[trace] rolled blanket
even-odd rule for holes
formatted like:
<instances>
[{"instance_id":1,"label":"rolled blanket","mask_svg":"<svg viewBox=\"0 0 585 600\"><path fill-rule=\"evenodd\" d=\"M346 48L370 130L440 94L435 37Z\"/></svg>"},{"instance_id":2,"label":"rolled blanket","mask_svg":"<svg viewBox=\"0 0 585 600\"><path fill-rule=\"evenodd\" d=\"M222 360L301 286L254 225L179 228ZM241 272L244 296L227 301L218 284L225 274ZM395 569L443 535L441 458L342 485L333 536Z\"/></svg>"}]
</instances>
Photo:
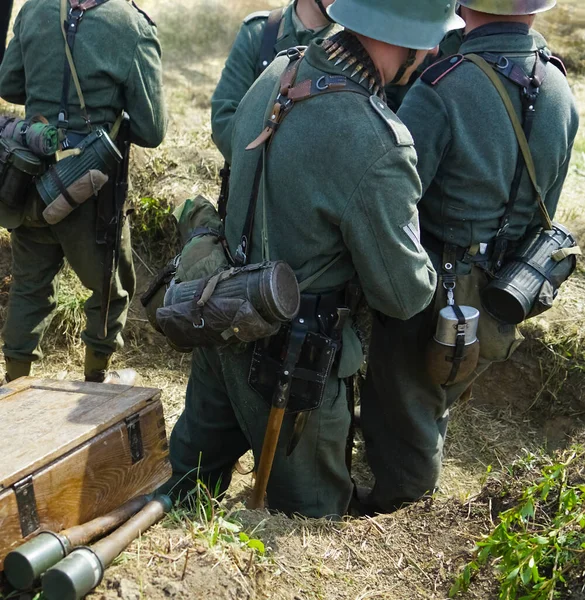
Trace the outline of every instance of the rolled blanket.
<instances>
[{"instance_id":1,"label":"rolled blanket","mask_svg":"<svg viewBox=\"0 0 585 600\"><path fill-rule=\"evenodd\" d=\"M30 125L26 132L26 140L28 148L33 152L39 156L52 156L58 151L59 138L57 128L50 125L38 122Z\"/></svg>"},{"instance_id":2,"label":"rolled blanket","mask_svg":"<svg viewBox=\"0 0 585 600\"><path fill-rule=\"evenodd\" d=\"M54 126L40 122L36 122L6 117L0 118L0 136L7 139L12 139L27 147L36 155L42 157L53 156L58 149L58 131Z\"/></svg>"},{"instance_id":3,"label":"rolled blanket","mask_svg":"<svg viewBox=\"0 0 585 600\"><path fill-rule=\"evenodd\" d=\"M107 175L98 170L90 170L86 174L69 186L66 190L66 195L62 192L43 212L43 216L48 224L53 225L61 221L67 216L79 205L98 193L108 180Z\"/></svg>"}]
</instances>

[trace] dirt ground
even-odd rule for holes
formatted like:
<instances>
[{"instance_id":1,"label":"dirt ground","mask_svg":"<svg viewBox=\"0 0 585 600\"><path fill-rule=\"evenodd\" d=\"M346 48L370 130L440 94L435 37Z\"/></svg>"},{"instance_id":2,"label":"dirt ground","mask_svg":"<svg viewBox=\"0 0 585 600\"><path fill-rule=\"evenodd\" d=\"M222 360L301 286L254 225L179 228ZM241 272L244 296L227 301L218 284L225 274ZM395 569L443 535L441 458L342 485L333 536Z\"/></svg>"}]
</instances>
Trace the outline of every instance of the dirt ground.
<instances>
[{"instance_id":1,"label":"dirt ground","mask_svg":"<svg viewBox=\"0 0 585 600\"><path fill-rule=\"evenodd\" d=\"M347 520L337 523L272 516L263 511L243 511L252 477L237 475L229 495L211 524L190 513L171 516L132 545L108 571L103 583L90 598L95 600L186 599L366 600L372 598L392 600L446 599L455 574L469 558L476 538L487 531L497 517L492 504L501 497L508 466L525 452L553 451L585 437L585 272L582 261L578 273L564 288L556 309L524 326L527 341L508 363L496 366L477 382L471 400L454 407L440 489L436 498L388 516ZM255 10L280 4L275 0L143 0L140 4L157 21L164 52L164 76L171 120L167 139L158 150L133 150L133 198L152 197L176 203L199 192L215 199L222 160L211 141L209 119L210 97L242 17ZM126 346L115 365L138 369L145 385L161 388L169 432L181 411L189 368L189 356L174 353L158 335L149 329L138 300L131 307ZM585 36L585 11L577 7L582 0L562 2L553 20L541 21L541 28L551 36L552 46L574 70L569 78L584 115L585 111L585 76L582 47ZM557 218L567 224L585 245L585 218L582 195L585 172L585 134L580 130L573 161ZM68 379L81 378L82 348L78 341L64 344L57 323L45 343L46 357L34 372ZM0 319L10 280L9 240L0 235ZM137 246L138 298L158 265L143 246ZM487 575L478 581L465 598L487 600L499 597L494 578ZM366 484L371 478L364 461L362 441L358 438L355 451L356 479ZM248 539L261 540L264 552L249 546ZM585 598L580 582L576 580L574 598ZM488 466L492 472L486 488Z\"/></svg>"}]
</instances>

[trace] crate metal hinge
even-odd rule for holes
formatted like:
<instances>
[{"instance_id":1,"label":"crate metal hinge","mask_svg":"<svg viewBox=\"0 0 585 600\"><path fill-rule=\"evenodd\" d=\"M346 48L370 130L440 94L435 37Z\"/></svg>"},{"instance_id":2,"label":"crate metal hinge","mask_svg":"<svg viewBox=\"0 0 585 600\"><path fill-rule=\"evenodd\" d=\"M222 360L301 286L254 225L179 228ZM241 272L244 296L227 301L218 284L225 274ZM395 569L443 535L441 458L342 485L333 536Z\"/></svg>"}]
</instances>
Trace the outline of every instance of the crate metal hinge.
<instances>
[{"instance_id":1,"label":"crate metal hinge","mask_svg":"<svg viewBox=\"0 0 585 600\"><path fill-rule=\"evenodd\" d=\"M40 525L37 508L32 475L30 475L16 483L12 486L15 493L19 515L22 536L26 537L35 531L39 529Z\"/></svg>"},{"instance_id":2,"label":"crate metal hinge","mask_svg":"<svg viewBox=\"0 0 585 600\"><path fill-rule=\"evenodd\" d=\"M140 422L140 415L137 414L130 417L125 420L128 434L129 446L133 465L138 462L144 457L144 450Z\"/></svg>"}]
</instances>

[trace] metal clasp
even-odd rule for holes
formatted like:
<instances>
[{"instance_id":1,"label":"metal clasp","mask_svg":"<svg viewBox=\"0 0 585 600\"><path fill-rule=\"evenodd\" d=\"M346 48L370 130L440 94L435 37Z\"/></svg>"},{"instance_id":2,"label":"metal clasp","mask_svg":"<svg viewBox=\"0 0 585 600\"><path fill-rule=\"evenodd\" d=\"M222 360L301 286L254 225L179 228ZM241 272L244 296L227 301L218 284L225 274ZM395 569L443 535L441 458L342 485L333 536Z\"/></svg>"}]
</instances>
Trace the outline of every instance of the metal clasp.
<instances>
[{"instance_id":1,"label":"metal clasp","mask_svg":"<svg viewBox=\"0 0 585 600\"><path fill-rule=\"evenodd\" d=\"M450 280L443 280L443 287L447 293L447 304L452 307L455 303L454 296L454 290L456 286L456 281L448 279Z\"/></svg>"},{"instance_id":2,"label":"metal clasp","mask_svg":"<svg viewBox=\"0 0 585 600\"><path fill-rule=\"evenodd\" d=\"M327 83L323 84L322 82L327 80L327 76L321 76L317 81L315 85L318 90L323 91L329 88L329 84Z\"/></svg>"}]
</instances>

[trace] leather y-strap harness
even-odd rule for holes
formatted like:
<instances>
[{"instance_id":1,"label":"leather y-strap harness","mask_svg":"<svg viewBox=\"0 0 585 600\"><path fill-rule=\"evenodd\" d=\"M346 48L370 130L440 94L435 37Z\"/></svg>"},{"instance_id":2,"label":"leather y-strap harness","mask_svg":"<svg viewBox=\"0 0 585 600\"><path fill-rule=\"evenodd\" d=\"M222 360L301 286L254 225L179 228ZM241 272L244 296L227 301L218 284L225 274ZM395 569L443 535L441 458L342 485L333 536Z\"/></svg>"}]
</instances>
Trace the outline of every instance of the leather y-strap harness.
<instances>
[{"instance_id":1,"label":"leather y-strap harness","mask_svg":"<svg viewBox=\"0 0 585 600\"><path fill-rule=\"evenodd\" d=\"M270 12L267 19L264 30L256 69L256 77L257 79L272 62L275 56L275 47L278 40L278 36L285 10L285 8L278 8ZM229 164L226 160L223 167L220 171L221 185L218 201L218 213L223 223L227 215L227 206L229 198L229 192L231 169Z\"/></svg>"},{"instance_id":2,"label":"leather y-strap harness","mask_svg":"<svg viewBox=\"0 0 585 600\"><path fill-rule=\"evenodd\" d=\"M527 140L529 141L533 126L536 113L536 104L540 90L546 75L546 67L549 61L549 56L541 49L536 54L535 65L531 76L527 75L519 65L503 56L486 52L477 54L497 72L520 88L521 92L522 112L522 127ZM509 241L506 237L509 227L511 218L518 198L521 181L526 165L522 151L519 149L514 177L512 181L509 199L499 225L494 242L494 247L492 255L492 267L496 270L501 267L508 248ZM477 64L473 54L466 56L466 59Z\"/></svg>"},{"instance_id":3,"label":"leather y-strap harness","mask_svg":"<svg viewBox=\"0 0 585 600\"><path fill-rule=\"evenodd\" d=\"M314 0L323 16L331 23L335 22L328 13L322 1L323 0Z\"/></svg>"},{"instance_id":4,"label":"leather y-strap harness","mask_svg":"<svg viewBox=\"0 0 585 600\"><path fill-rule=\"evenodd\" d=\"M257 201L267 152L269 148L274 135L285 118L298 102L330 93L339 92L348 92L357 93L369 98L370 94L360 85L344 76L338 75L323 75L316 80L308 79L295 85L299 69L304 55L302 51L297 48L290 48L286 53L290 61L288 66L282 74L273 105L268 114L265 128L259 136L247 146L246 150L253 150L265 145L258 159L248 209L239 245L236 251L234 259L237 266L242 266L248 263L251 247Z\"/></svg>"},{"instance_id":5,"label":"leather y-strap harness","mask_svg":"<svg viewBox=\"0 0 585 600\"><path fill-rule=\"evenodd\" d=\"M263 35L256 72L258 78L262 73L270 64L274 60L275 54L275 47L278 40L278 36L285 9L283 8L278 8L269 13L264 30Z\"/></svg>"},{"instance_id":6,"label":"leather y-strap harness","mask_svg":"<svg viewBox=\"0 0 585 600\"><path fill-rule=\"evenodd\" d=\"M532 76L528 76L521 67L504 56L488 53L465 55L465 59L475 64L484 71L493 69L521 88L523 115L522 129L528 141L533 126L536 101L545 76L547 56L544 52L538 52ZM453 309L458 322L455 348L452 360L453 364L447 385L454 381L457 375L464 355L465 343L466 319L461 309L455 301L454 292L456 285L456 264L459 257L459 248L452 244L444 244L442 258L442 283L447 295L447 302ZM509 199L499 225L493 247L491 263L496 270L502 265L510 241L505 237L518 195L521 179L527 165L523 149L519 148L516 169L511 188ZM533 182L537 194L540 194L537 185ZM493 78L497 78L494 72Z\"/></svg>"},{"instance_id":7,"label":"leather y-strap harness","mask_svg":"<svg viewBox=\"0 0 585 600\"><path fill-rule=\"evenodd\" d=\"M70 7L66 19L62 25L67 45L62 89L62 93L57 127L61 132L61 136L64 140L69 124L68 118L69 98L70 85L72 76L74 78L79 98L82 115L89 130L91 130L91 124L89 116L74 68L72 59L75 40L78 30L80 24L86 11L101 5L109 0L69 0Z\"/></svg>"}]
</instances>

